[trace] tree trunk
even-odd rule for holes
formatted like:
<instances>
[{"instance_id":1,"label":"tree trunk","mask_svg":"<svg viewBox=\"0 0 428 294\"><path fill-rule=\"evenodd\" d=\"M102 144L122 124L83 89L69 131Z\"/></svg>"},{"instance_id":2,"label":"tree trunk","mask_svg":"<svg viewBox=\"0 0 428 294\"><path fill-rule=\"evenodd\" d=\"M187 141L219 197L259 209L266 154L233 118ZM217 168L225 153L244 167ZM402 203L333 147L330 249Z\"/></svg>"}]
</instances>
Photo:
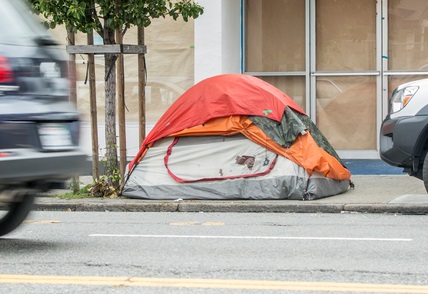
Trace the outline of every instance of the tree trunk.
<instances>
[{"instance_id":1,"label":"tree trunk","mask_svg":"<svg viewBox=\"0 0 428 294\"><path fill-rule=\"evenodd\" d=\"M116 126L116 67L115 63L117 55L113 54L105 54L105 128L106 151L105 166L105 174L110 184L114 185L116 188L118 185L118 164L117 149ZM114 31L106 26L104 29L104 41L106 45L115 44L115 36Z\"/></svg>"},{"instance_id":2,"label":"tree trunk","mask_svg":"<svg viewBox=\"0 0 428 294\"><path fill-rule=\"evenodd\" d=\"M145 137L146 120L145 111L145 95L146 77L145 58L145 54L138 54L138 90L139 96L138 94L139 99L138 103L139 115L139 141L140 147ZM144 27L138 27L138 45L145 45L144 36Z\"/></svg>"},{"instance_id":3,"label":"tree trunk","mask_svg":"<svg viewBox=\"0 0 428 294\"><path fill-rule=\"evenodd\" d=\"M69 54L69 74L70 84L69 97L70 101L77 105L76 83L76 65L75 61L76 59L75 54ZM72 184L70 185L73 193L77 193L80 189L80 181L79 176L74 176L71 181ZM75 45L75 35L70 28L67 32L68 45Z\"/></svg>"},{"instance_id":4,"label":"tree trunk","mask_svg":"<svg viewBox=\"0 0 428 294\"><path fill-rule=\"evenodd\" d=\"M69 70L70 88L70 92L69 90L70 95L70 99L73 103L77 104L76 83L76 62L75 64L76 58L74 52L73 54L69 54ZM67 30L67 35L68 45L75 45L75 35L71 30Z\"/></svg>"},{"instance_id":5,"label":"tree trunk","mask_svg":"<svg viewBox=\"0 0 428 294\"><path fill-rule=\"evenodd\" d=\"M118 107L119 141L119 145L120 171L121 185L123 181L126 168L126 129L125 106L125 97L124 92L125 88L124 73L124 63L123 54L119 54L117 61L117 79L118 101ZM122 44L123 42L121 29L116 29L116 40L118 44Z\"/></svg>"}]
</instances>

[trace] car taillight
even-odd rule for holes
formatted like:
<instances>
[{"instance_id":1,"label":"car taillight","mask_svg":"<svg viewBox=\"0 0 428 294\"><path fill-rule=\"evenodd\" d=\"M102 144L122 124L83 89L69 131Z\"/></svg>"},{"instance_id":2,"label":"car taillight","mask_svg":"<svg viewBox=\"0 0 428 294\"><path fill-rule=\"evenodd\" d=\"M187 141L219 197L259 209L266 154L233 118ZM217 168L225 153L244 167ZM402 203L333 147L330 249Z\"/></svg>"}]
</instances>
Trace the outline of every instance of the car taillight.
<instances>
[{"instance_id":1,"label":"car taillight","mask_svg":"<svg viewBox=\"0 0 428 294\"><path fill-rule=\"evenodd\" d=\"M393 97L391 99L391 113L397 112L398 111L405 107L411 99L415 94L419 88L420 87L414 86L409 86L407 87L402 89L394 93Z\"/></svg>"},{"instance_id":2,"label":"car taillight","mask_svg":"<svg viewBox=\"0 0 428 294\"><path fill-rule=\"evenodd\" d=\"M5 157L9 157L13 154L10 152L0 152L0 158Z\"/></svg>"},{"instance_id":3,"label":"car taillight","mask_svg":"<svg viewBox=\"0 0 428 294\"><path fill-rule=\"evenodd\" d=\"M10 64L8 59L2 56L0 56L0 83L9 83L13 81L13 73L12 68Z\"/></svg>"}]
</instances>

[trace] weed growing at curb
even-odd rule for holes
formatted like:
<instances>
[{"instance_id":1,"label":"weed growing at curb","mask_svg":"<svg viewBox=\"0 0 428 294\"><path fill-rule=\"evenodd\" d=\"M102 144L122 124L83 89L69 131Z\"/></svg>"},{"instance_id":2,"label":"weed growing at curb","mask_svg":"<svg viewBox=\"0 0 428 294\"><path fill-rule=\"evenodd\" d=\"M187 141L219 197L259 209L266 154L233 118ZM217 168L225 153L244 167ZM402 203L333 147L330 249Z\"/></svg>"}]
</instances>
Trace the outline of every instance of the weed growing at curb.
<instances>
[{"instance_id":1,"label":"weed growing at curb","mask_svg":"<svg viewBox=\"0 0 428 294\"><path fill-rule=\"evenodd\" d=\"M62 194L56 195L57 198L70 200L71 199L79 199L90 198L94 198L91 194L89 190L92 184L91 184L84 186L85 187L79 189L77 192L73 192L73 191Z\"/></svg>"}]
</instances>

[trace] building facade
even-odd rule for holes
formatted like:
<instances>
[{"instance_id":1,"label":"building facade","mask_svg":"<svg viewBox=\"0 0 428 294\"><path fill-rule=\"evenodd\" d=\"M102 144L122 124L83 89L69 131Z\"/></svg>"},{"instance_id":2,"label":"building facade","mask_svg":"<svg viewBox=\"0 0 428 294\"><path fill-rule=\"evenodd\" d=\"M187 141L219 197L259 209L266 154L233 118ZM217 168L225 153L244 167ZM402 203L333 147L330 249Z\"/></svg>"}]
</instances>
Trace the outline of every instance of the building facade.
<instances>
[{"instance_id":1,"label":"building facade","mask_svg":"<svg viewBox=\"0 0 428 294\"><path fill-rule=\"evenodd\" d=\"M195 20L176 22L168 18L155 20L145 31L147 48L146 133L150 130L165 110L186 90L194 84L210 76L227 73L244 73L256 76L276 86L297 102L318 126L342 158L378 159L380 125L387 112L389 98L394 88L400 83L428 77L428 1L420 0L196 0L204 9L204 14ZM125 56L125 94L127 129L127 157L132 158L139 149L137 104L138 96L136 56ZM86 81L87 56L76 55L78 105L84 120L89 121L89 87ZM104 60L102 54L95 57L96 69L100 153L105 146L104 137ZM83 148L91 153L91 135L89 122L83 124ZM130 29L125 36L124 43L136 44L136 29ZM66 43L65 31L56 30L59 39ZM81 35L77 37L77 44L86 44L86 37Z\"/></svg>"},{"instance_id":2,"label":"building facade","mask_svg":"<svg viewBox=\"0 0 428 294\"><path fill-rule=\"evenodd\" d=\"M343 158L378 158L378 142L380 125L387 113L388 99L396 86L404 82L428 77L428 2L423 0L232 0L199 0L199 4L205 7L205 13L195 21L195 83L209 76L224 73L245 73L259 77L277 87L294 99L309 115Z\"/></svg>"}]
</instances>

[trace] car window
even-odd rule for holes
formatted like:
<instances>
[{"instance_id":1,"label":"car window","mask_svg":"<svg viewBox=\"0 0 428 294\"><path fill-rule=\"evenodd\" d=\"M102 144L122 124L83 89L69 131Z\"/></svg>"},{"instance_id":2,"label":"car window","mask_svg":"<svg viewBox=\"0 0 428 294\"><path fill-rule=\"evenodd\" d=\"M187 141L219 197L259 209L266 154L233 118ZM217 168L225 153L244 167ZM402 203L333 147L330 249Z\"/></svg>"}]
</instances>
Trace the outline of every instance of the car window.
<instances>
[{"instance_id":1,"label":"car window","mask_svg":"<svg viewBox=\"0 0 428 294\"><path fill-rule=\"evenodd\" d=\"M20 0L0 0L0 29L0 43L16 45L29 45L33 44L39 40L49 40L53 43L53 40L41 24L41 21L34 16L29 10L28 6Z\"/></svg>"}]
</instances>

